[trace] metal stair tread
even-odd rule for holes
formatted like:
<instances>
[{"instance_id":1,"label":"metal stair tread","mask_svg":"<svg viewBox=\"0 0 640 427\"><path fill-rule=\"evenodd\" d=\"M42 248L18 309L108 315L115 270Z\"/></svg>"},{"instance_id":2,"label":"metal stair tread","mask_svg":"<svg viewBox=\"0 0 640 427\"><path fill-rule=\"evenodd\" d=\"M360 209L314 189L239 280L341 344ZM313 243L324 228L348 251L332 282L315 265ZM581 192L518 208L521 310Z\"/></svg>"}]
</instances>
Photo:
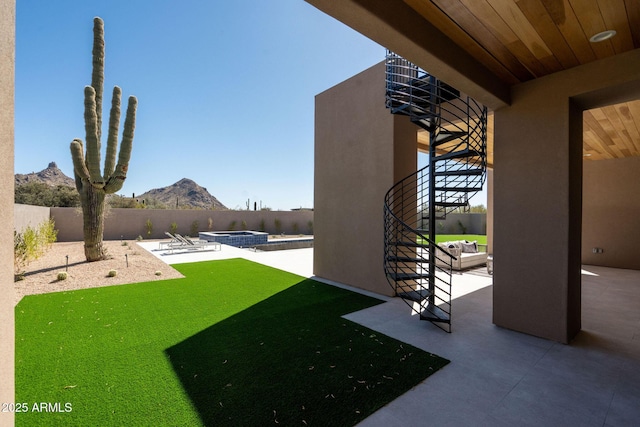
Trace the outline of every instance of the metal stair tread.
<instances>
[{"instance_id":1,"label":"metal stair tread","mask_svg":"<svg viewBox=\"0 0 640 427\"><path fill-rule=\"evenodd\" d=\"M401 256L390 256L386 258L388 259L387 260L392 262L409 263L428 263L428 260L424 258L415 257Z\"/></svg>"},{"instance_id":2,"label":"metal stair tread","mask_svg":"<svg viewBox=\"0 0 640 427\"><path fill-rule=\"evenodd\" d=\"M480 191L481 189L482 188L470 187L448 187L444 186L446 187L434 187L435 191L450 192L469 192Z\"/></svg>"},{"instance_id":3,"label":"metal stair tread","mask_svg":"<svg viewBox=\"0 0 640 427\"><path fill-rule=\"evenodd\" d=\"M468 202L464 201L466 202L435 202L435 206L444 207L464 207L468 205Z\"/></svg>"},{"instance_id":4,"label":"metal stair tread","mask_svg":"<svg viewBox=\"0 0 640 427\"><path fill-rule=\"evenodd\" d=\"M397 292L396 295L401 298L407 300L418 302L423 301L428 298L433 294L427 289L422 289L420 290L414 290L406 292Z\"/></svg>"},{"instance_id":5,"label":"metal stair tread","mask_svg":"<svg viewBox=\"0 0 640 427\"><path fill-rule=\"evenodd\" d=\"M429 303L423 310L420 314L420 320L426 320L434 322L439 322L450 323L450 315L446 312L434 304Z\"/></svg>"},{"instance_id":6,"label":"metal stair tread","mask_svg":"<svg viewBox=\"0 0 640 427\"><path fill-rule=\"evenodd\" d=\"M467 132L462 131L452 132L444 131L439 133L436 137L435 141L432 143L434 147L444 144L453 140L467 136Z\"/></svg>"},{"instance_id":7,"label":"metal stair tread","mask_svg":"<svg viewBox=\"0 0 640 427\"><path fill-rule=\"evenodd\" d=\"M407 247L420 247L429 246L424 244L418 243L414 241L397 241L393 242L390 242L391 245Z\"/></svg>"},{"instance_id":8,"label":"metal stair tread","mask_svg":"<svg viewBox=\"0 0 640 427\"><path fill-rule=\"evenodd\" d=\"M425 279L429 278L429 274L417 273L403 273L398 272L394 273L387 273L387 277L388 276L397 281L405 281L414 280Z\"/></svg>"},{"instance_id":9,"label":"metal stair tread","mask_svg":"<svg viewBox=\"0 0 640 427\"><path fill-rule=\"evenodd\" d=\"M483 174L484 173L482 169L476 168L472 168L474 169L457 170L449 171L438 171L434 172L435 177L436 176L453 176L457 175L474 176L479 176Z\"/></svg>"},{"instance_id":10,"label":"metal stair tread","mask_svg":"<svg viewBox=\"0 0 640 427\"><path fill-rule=\"evenodd\" d=\"M434 160L439 161L454 159L458 159L470 157L477 157L481 156L481 153L475 150L469 149L454 151L440 155L435 157Z\"/></svg>"}]
</instances>

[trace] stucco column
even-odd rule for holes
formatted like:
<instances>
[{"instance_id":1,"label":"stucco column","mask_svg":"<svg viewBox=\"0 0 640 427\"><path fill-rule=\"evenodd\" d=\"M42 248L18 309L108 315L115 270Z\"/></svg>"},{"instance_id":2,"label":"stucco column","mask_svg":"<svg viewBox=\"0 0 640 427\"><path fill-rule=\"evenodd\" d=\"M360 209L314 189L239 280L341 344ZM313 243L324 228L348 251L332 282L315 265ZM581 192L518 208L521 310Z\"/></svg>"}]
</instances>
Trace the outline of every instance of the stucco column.
<instances>
[{"instance_id":1,"label":"stucco column","mask_svg":"<svg viewBox=\"0 0 640 427\"><path fill-rule=\"evenodd\" d=\"M417 164L417 128L406 117L394 116L385 107L385 63L380 63L316 96L315 128L314 275L382 294L392 295L393 291L386 280L383 269L383 206L385 193L393 184L416 170Z\"/></svg>"},{"instance_id":2,"label":"stucco column","mask_svg":"<svg viewBox=\"0 0 640 427\"><path fill-rule=\"evenodd\" d=\"M14 353L15 349L14 330L14 298L13 275L13 248L10 244L13 240L14 213L13 208L14 194L14 90L15 38L15 0L0 0L0 183L0 207L0 224L4 225L0 230L0 262L2 266L0 270L0 403L9 403L15 401L14 392ZM13 413L0 412L0 426L13 425L14 421Z\"/></svg>"},{"instance_id":3,"label":"stucco column","mask_svg":"<svg viewBox=\"0 0 640 427\"><path fill-rule=\"evenodd\" d=\"M567 344L579 331L581 326L581 283L582 167L582 116L584 110L639 98L640 92L640 49L600 60L512 87L512 105L495 111L494 147L494 290L494 324Z\"/></svg>"},{"instance_id":4,"label":"stucco column","mask_svg":"<svg viewBox=\"0 0 640 427\"><path fill-rule=\"evenodd\" d=\"M570 103L566 96L560 95L551 88L534 85L521 85L513 94L513 106L495 111L494 169L493 194L494 230L493 248L494 258L494 324L560 342L568 342L580 329L580 260L574 256L580 252L582 143L581 139L571 141L570 134Z\"/></svg>"},{"instance_id":5,"label":"stucco column","mask_svg":"<svg viewBox=\"0 0 640 427\"><path fill-rule=\"evenodd\" d=\"M493 182L493 169L488 169L487 172L486 189L487 187L487 204L486 223L487 245L487 254L493 254L493 236L494 224L493 213L494 209Z\"/></svg>"}]
</instances>

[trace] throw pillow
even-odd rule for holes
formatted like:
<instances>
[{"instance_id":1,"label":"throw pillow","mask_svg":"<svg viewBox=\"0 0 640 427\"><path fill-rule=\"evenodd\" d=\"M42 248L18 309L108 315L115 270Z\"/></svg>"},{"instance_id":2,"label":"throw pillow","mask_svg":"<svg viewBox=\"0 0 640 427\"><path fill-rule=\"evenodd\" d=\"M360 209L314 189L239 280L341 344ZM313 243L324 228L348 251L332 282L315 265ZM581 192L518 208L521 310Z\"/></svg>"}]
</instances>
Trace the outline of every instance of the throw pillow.
<instances>
[{"instance_id":1,"label":"throw pillow","mask_svg":"<svg viewBox=\"0 0 640 427\"><path fill-rule=\"evenodd\" d=\"M462 252L465 253L477 253L478 251L477 245L477 241L470 242L466 241L462 242L461 241L462 248Z\"/></svg>"}]
</instances>

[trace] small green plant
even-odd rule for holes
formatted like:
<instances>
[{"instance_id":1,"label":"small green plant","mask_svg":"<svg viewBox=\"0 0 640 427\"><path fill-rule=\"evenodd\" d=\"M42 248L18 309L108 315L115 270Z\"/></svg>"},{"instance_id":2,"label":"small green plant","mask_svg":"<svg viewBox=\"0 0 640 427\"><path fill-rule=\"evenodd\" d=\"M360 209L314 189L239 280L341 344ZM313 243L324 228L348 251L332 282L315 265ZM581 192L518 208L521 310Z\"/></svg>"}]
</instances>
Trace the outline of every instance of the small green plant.
<instances>
[{"instance_id":1,"label":"small green plant","mask_svg":"<svg viewBox=\"0 0 640 427\"><path fill-rule=\"evenodd\" d=\"M281 234L282 230L282 225L281 221L277 218L275 220L274 218L274 223L276 234Z\"/></svg>"},{"instance_id":2,"label":"small green plant","mask_svg":"<svg viewBox=\"0 0 640 427\"><path fill-rule=\"evenodd\" d=\"M466 226L460 221L462 220L458 220L457 222L459 229L460 227L461 234L466 234L467 230Z\"/></svg>"},{"instance_id":3,"label":"small green plant","mask_svg":"<svg viewBox=\"0 0 640 427\"><path fill-rule=\"evenodd\" d=\"M162 274L162 272L158 270L159 271L155 271L155 275L157 276L161 276Z\"/></svg>"},{"instance_id":4,"label":"small green plant","mask_svg":"<svg viewBox=\"0 0 640 427\"><path fill-rule=\"evenodd\" d=\"M23 232L19 233L14 230L14 266L15 280L22 280L24 277L24 268L32 261L42 256L45 252L57 239L57 231L53 220L50 219L40 224L37 228L27 227Z\"/></svg>"},{"instance_id":5,"label":"small green plant","mask_svg":"<svg viewBox=\"0 0 640 427\"><path fill-rule=\"evenodd\" d=\"M261 232L265 232L265 223L264 219L261 219L260 223L259 224L259 231Z\"/></svg>"},{"instance_id":6,"label":"small green plant","mask_svg":"<svg viewBox=\"0 0 640 427\"><path fill-rule=\"evenodd\" d=\"M241 229L243 230L247 230L247 225L246 221L242 220L241 223Z\"/></svg>"},{"instance_id":7,"label":"small green plant","mask_svg":"<svg viewBox=\"0 0 640 427\"><path fill-rule=\"evenodd\" d=\"M311 220L309 220L307 224L308 229L309 233L309 234L313 234L313 221Z\"/></svg>"},{"instance_id":8,"label":"small green plant","mask_svg":"<svg viewBox=\"0 0 640 427\"><path fill-rule=\"evenodd\" d=\"M121 243L121 246L128 246L128 242L124 241Z\"/></svg>"},{"instance_id":9,"label":"small green plant","mask_svg":"<svg viewBox=\"0 0 640 427\"><path fill-rule=\"evenodd\" d=\"M149 237L152 235L153 229L153 224L151 220L149 219L147 219L145 223L145 226L147 237Z\"/></svg>"},{"instance_id":10,"label":"small green plant","mask_svg":"<svg viewBox=\"0 0 640 427\"><path fill-rule=\"evenodd\" d=\"M228 228L229 231L234 231L236 226L236 221L234 220L233 222L232 220Z\"/></svg>"},{"instance_id":11,"label":"small green plant","mask_svg":"<svg viewBox=\"0 0 640 427\"><path fill-rule=\"evenodd\" d=\"M137 241L139 242L143 240L143 237L140 235L139 234L136 238L136 242Z\"/></svg>"},{"instance_id":12,"label":"small green plant","mask_svg":"<svg viewBox=\"0 0 640 427\"><path fill-rule=\"evenodd\" d=\"M171 234L175 234L177 231L178 226L176 222L174 221L175 222L171 222L169 227L169 231Z\"/></svg>"},{"instance_id":13,"label":"small green plant","mask_svg":"<svg viewBox=\"0 0 640 427\"><path fill-rule=\"evenodd\" d=\"M68 277L68 273L66 272L59 272L57 275L57 280L60 281L66 280Z\"/></svg>"},{"instance_id":14,"label":"small green plant","mask_svg":"<svg viewBox=\"0 0 640 427\"><path fill-rule=\"evenodd\" d=\"M213 220L210 216L208 219L208 231L212 231L213 229Z\"/></svg>"},{"instance_id":15,"label":"small green plant","mask_svg":"<svg viewBox=\"0 0 640 427\"><path fill-rule=\"evenodd\" d=\"M112 269L111 271L110 269L107 275L109 277L116 277L117 275L117 270Z\"/></svg>"},{"instance_id":16,"label":"small green plant","mask_svg":"<svg viewBox=\"0 0 640 427\"><path fill-rule=\"evenodd\" d=\"M292 225L292 229L294 234L299 234L299 227L297 222L294 222Z\"/></svg>"},{"instance_id":17,"label":"small green plant","mask_svg":"<svg viewBox=\"0 0 640 427\"><path fill-rule=\"evenodd\" d=\"M190 231L190 235L191 237L195 237L198 235L199 227L199 222L198 220L194 220L191 224Z\"/></svg>"}]
</instances>

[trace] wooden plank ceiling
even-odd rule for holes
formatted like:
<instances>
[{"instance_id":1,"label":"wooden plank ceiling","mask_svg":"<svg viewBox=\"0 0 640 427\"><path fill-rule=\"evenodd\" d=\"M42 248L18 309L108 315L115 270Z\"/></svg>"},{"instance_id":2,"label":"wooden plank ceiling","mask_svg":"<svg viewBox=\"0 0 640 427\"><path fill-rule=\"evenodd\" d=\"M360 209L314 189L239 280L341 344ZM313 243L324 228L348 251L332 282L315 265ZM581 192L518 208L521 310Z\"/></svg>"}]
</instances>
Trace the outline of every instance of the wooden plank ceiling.
<instances>
[{"instance_id":1,"label":"wooden plank ceiling","mask_svg":"<svg viewBox=\"0 0 640 427\"><path fill-rule=\"evenodd\" d=\"M640 0L405 0L403 1L455 42L507 84L512 85L634 49L640 48ZM640 155L640 100L591 110L584 112L584 155L586 160L610 159ZM589 41L590 37L605 30L616 30L614 38L595 43Z\"/></svg>"}]
</instances>

